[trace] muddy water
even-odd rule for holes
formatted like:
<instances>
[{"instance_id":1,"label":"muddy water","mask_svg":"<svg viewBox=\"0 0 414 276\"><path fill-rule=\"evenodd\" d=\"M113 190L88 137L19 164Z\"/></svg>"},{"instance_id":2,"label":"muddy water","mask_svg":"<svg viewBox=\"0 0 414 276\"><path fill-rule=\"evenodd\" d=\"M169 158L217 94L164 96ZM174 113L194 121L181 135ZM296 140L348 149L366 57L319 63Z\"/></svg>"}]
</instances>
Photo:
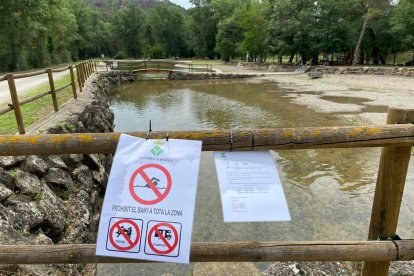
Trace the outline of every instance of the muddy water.
<instances>
[{"instance_id":1,"label":"muddy water","mask_svg":"<svg viewBox=\"0 0 414 276\"><path fill-rule=\"evenodd\" d=\"M292 218L292 222L238 223L223 223L222 212L216 174L212 153L203 151L201 163L192 241L197 242L203 241L290 240L364 240L367 236L371 208L379 157L379 149L328 149L322 150L279 151L273 152L282 180ZM116 131L132 131L147 130L151 118L153 130L181 130L259 128L325 126L351 125L345 121L333 114L319 113L307 108L290 103L289 91L283 90L273 83L251 83L244 81L195 82L189 81L143 81L118 87L113 93L112 108L115 113ZM146 264L144 265L101 265L99 269L100 275L159 275L170 272L174 275L190 274L191 266L163 264ZM414 237L414 207L408 203L414 203L413 178L411 174L407 184L401 212L398 234L404 237ZM364 99L350 99L324 98L328 100L364 104Z\"/></svg>"}]
</instances>

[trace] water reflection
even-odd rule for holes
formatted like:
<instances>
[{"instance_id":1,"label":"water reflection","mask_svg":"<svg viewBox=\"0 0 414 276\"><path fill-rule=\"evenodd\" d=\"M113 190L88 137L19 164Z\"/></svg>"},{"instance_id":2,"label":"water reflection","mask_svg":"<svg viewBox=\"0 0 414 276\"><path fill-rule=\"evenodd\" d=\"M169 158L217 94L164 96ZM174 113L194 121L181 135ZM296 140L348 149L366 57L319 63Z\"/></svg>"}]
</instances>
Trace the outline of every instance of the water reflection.
<instances>
[{"instance_id":1,"label":"water reflection","mask_svg":"<svg viewBox=\"0 0 414 276\"><path fill-rule=\"evenodd\" d=\"M380 149L325 149L318 150L279 151L274 154L282 180L292 218L292 222L240 223L224 223L213 157L210 152L203 152L201 162L192 241L295 240L364 240L367 236ZM154 130L184 130L258 128L350 125L334 115L316 112L310 109L290 103L286 95L287 91L281 90L275 83L250 83L246 81L210 81L206 82L184 81L142 81L118 87L113 93L112 109L115 113L116 131L142 131L147 130L149 118ZM100 266L99 272L110 275L112 270L123 269L122 275L136 275L138 266L142 268L141 274L150 275L159 275L163 273L178 275L189 273L191 269L187 266L173 265L148 265L132 265ZM408 180L401 213L398 233L405 237L413 236L413 207L408 203L414 200L412 175Z\"/></svg>"}]
</instances>

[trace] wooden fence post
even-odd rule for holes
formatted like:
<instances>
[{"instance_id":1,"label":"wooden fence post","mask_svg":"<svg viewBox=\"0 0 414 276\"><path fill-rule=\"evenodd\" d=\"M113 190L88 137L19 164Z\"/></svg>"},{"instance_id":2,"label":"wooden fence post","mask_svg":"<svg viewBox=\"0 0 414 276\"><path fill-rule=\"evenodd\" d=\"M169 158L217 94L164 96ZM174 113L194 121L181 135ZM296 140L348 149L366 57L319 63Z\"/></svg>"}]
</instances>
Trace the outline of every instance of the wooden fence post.
<instances>
[{"instance_id":1,"label":"wooden fence post","mask_svg":"<svg viewBox=\"0 0 414 276\"><path fill-rule=\"evenodd\" d=\"M91 74L90 70L90 66L89 61L86 61L85 66L86 66L87 76L86 81L90 76Z\"/></svg>"},{"instance_id":2,"label":"wooden fence post","mask_svg":"<svg viewBox=\"0 0 414 276\"><path fill-rule=\"evenodd\" d=\"M85 75L84 64L82 63L78 65L80 66L80 72L82 87L84 87L85 79Z\"/></svg>"},{"instance_id":3,"label":"wooden fence post","mask_svg":"<svg viewBox=\"0 0 414 276\"><path fill-rule=\"evenodd\" d=\"M17 91L15 84L14 78L13 74L8 74L7 77L12 103L17 125L18 126L19 134L25 134L25 130L23 121L23 117L21 112L20 105L18 98Z\"/></svg>"},{"instance_id":4,"label":"wooden fence post","mask_svg":"<svg viewBox=\"0 0 414 276\"><path fill-rule=\"evenodd\" d=\"M51 69L47 69L48 77L49 79L50 89L52 97L53 104L54 108L54 111L57 112L59 111L57 100L55 88L53 77L52 71Z\"/></svg>"},{"instance_id":5,"label":"wooden fence post","mask_svg":"<svg viewBox=\"0 0 414 276\"><path fill-rule=\"evenodd\" d=\"M87 76L86 67L84 62L82 62L82 72L83 78L82 76L83 87L85 84L85 80L86 82Z\"/></svg>"},{"instance_id":6,"label":"wooden fence post","mask_svg":"<svg viewBox=\"0 0 414 276\"><path fill-rule=\"evenodd\" d=\"M69 66L71 80L73 95L74 95L74 99L77 99L76 86L74 74L73 70L73 66Z\"/></svg>"},{"instance_id":7,"label":"wooden fence post","mask_svg":"<svg viewBox=\"0 0 414 276\"><path fill-rule=\"evenodd\" d=\"M368 238L370 240L375 240L381 237L391 238L395 235L397 226L402 198L412 146L390 146L388 147L383 147L381 155L380 163L375 192ZM406 124L414 121L414 110L404 110L393 108L388 109L387 124ZM377 276L388 275L388 271L390 262L365 262L363 275L373 275Z\"/></svg>"},{"instance_id":8,"label":"wooden fence post","mask_svg":"<svg viewBox=\"0 0 414 276\"><path fill-rule=\"evenodd\" d=\"M81 70L79 65L80 64L76 65L77 77L78 81L79 91L82 92L82 87L81 74L80 70Z\"/></svg>"},{"instance_id":9,"label":"wooden fence post","mask_svg":"<svg viewBox=\"0 0 414 276\"><path fill-rule=\"evenodd\" d=\"M99 72L97 70L97 66L96 62L93 62L95 70L95 72Z\"/></svg>"}]
</instances>

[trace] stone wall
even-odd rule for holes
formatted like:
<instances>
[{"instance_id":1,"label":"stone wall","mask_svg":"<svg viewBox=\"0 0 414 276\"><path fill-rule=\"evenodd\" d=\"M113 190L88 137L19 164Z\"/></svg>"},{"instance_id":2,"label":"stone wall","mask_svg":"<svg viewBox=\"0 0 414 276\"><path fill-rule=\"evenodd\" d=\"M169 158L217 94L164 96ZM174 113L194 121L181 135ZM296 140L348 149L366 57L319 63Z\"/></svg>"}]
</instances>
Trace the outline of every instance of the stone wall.
<instances>
[{"instance_id":1,"label":"stone wall","mask_svg":"<svg viewBox=\"0 0 414 276\"><path fill-rule=\"evenodd\" d=\"M363 74L386 75L393 75L410 77L414 77L414 67L397 67L399 66L391 67L380 67L368 66L364 67L360 66L354 67L348 67L326 66L321 66L313 67L313 65L311 71L315 71L322 72L328 74Z\"/></svg>"},{"instance_id":2,"label":"stone wall","mask_svg":"<svg viewBox=\"0 0 414 276\"><path fill-rule=\"evenodd\" d=\"M234 79L251 78L260 76L262 75L254 74L230 74L208 73L193 73L177 72L173 72L171 73L170 73L168 78L171 80L200 80L221 79Z\"/></svg>"},{"instance_id":3,"label":"stone wall","mask_svg":"<svg viewBox=\"0 0 414 276\"><path fill-rule=\"evenodd\" d=\"M0 244L12 245L27 244L95 243L101 207L105 189L112 161L112 155L94 154L70 154L68 155L0 157ZM43 122L39 122L37 128L32 128L32 132L49 133L100 132L113 132L114 116L109 108L108 93L109 86L121 82L134 80L133 76L119 72L111 72L92 77L85 87L85 91L79 94L79 100L75 100L70 103L58 113L52 114ZM0 266L0 270L35 275L54 275L58 274L83 275L94 275L95 265L46 265L30 266L26 265L12 266Z\"/></svg>"}]
</instances>

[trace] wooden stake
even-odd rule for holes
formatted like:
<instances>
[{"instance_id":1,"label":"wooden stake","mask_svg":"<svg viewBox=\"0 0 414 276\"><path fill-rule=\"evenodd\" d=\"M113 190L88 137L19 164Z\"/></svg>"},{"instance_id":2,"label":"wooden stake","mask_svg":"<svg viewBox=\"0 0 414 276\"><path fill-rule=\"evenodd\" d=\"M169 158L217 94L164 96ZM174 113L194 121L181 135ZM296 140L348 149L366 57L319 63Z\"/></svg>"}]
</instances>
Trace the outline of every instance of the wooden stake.
<instances>
[{"instance_id":1,"label":"wooden stake","mask_svg":"<svg viewBox=\"0 0 414 276\"><path fill-rule=\"evenodd\" d=\"M21 112L20 105L18 98L17 91L15 84L14 78L13 74L8 74L7 77L12 103L18 128L20 134L25 134L25 130L24 126L23 117Z\"/></svg>"},{"instance_id":2,"label":"wooden stake","mask_svg":"<svg viewBox=\"0 0 414 276\"><path fill-rule=\"evenodd\" d=\"M375 240L381 236L391 238L396 234L396 230L408 167L412 146L389 146L382 149L379 169L371 217L368 239ZM405 110L390 108L388 111L387 124L406 124L411 122L414 118L414 110ZM378 262L374 263L368 262L364 266L363 275L373 275L377 276L388 275L388 271L390 262Z\"/></svg>"},{"instance_id":3,"label":"wooden stake","mask_svg":"<svg viewBox=\"0 0 414 276\"><path fill-rule=\"evenodd\" d=\"M53 77L52 71L51 69L47 69L48 77L49 79L50 89L52 97L53 104L54 108L54 111L57 112L59 111L57 99L56 94L54 82Z\"/></svg>"},{"instance_id":4,"label":"wooden stake","mask_svg":"<svg viewBox=\"0 0 414 276\"><path fill-rule=\"evenodd\" d=\"M76 87L74 74L73 70L73 66L71 66L69 67L71 80L72 89L74 97L74 99L77 99Z\"/></svg>"}]
</instances>

